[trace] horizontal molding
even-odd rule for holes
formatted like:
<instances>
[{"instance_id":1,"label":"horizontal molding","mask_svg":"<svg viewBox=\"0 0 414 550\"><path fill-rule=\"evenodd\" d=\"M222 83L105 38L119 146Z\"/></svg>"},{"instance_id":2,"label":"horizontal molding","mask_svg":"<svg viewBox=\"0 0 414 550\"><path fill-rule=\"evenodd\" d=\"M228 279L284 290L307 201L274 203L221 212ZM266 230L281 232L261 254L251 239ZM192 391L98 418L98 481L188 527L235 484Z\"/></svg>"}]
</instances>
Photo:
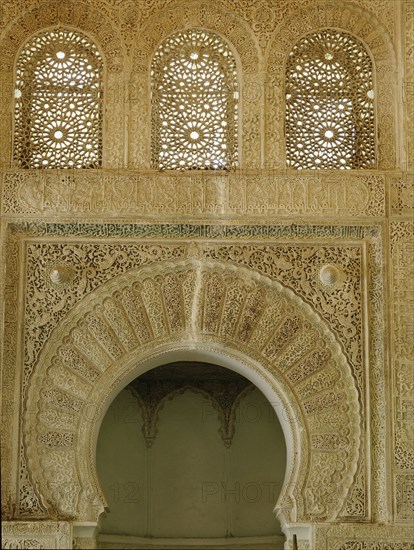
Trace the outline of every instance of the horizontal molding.
<instances>
[{"instance_id":1,"label":"horizontal molding","mask_svg":"<svg viewBox=\"0 0 414 550\"><path fill-rule=\"evenodd\" d=\"M2 211L4 215L35 215L108 216L125 217L133 215L148 217L194 216L205 219L240 216L261 219L300 216L314 218L330 216L341 217L384 217L386 212L386 173L377 171L307 171L267 170L226 172L196 171L190 172L111 170L60 171L54 170L8 170L3 173L3 192Z\"/></svg>"}]
</instances>

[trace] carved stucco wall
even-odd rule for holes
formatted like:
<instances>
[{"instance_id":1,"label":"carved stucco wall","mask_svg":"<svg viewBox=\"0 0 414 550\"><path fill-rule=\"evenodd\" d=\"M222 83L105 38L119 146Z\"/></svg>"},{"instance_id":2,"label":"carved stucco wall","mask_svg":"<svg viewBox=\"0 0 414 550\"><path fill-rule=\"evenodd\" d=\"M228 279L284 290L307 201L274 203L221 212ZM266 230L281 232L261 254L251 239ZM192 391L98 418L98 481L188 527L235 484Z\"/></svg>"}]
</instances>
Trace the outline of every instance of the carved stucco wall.
<instances>
[{"instance_id":1,"label":"carved stucco wall","mask_svg":"<svg viewBox=\"0 0 414 550\"><path fill-rule=\"evenodd\" d=\"M4 524L2 530L2 548L7 549L66 549L71 547L72 543L72 528L69 522L42 522L38 523L32 522L20 522L14 523Z\"/></svg>"},{"instance_id":2,"label":"carved stucco wall","mask_svg":"<svg viewBox=\"0 0 414 550\"><path fill-rule=\"evenodd\" d=\"M314 528L314 548L385 548L389 542L396 548L408 548L414 533L400 526L413 520L412 370L413 246L413 42L413 3L387 0L277 2L277 10L271 0L204 2L135 2L95 1L54 3L24 0L3 2L0 17L2 212L3 289L2 432L2 506L6 519L58 519L80 511L87 515L100 508L98 487L92 484L80 498L72 466L83 461L78 431L67 427L80 416L66 411L43 414L41 408L53 395L53 384L67 384L58 391L67 392L80 407L94 389L102 397L116 377L117 354L136 357L149 344L131 329L131 319L113 295L117 280L133 293L145 281L154 290L154 301L142 305L154 345L163 340L173 347L188 333L188 321L201 343L241 348L245 359L259 363L270 386L288 388L293 411L304 423L301 465L293 495L301 519L324 521L325 510L319 511L326 485L313 482L316 455L341 488L342 500L332 514L351 525ZM151 52L166 35L195 24L221 34L231 44L238 61L242 91L241 170L230 174L194 173L171 174L149 171L149 116L148 75ZM379 169L366 171L300 173L284 169L283 109L283 73L286 53L304 33L329 25L355 34L366 46L373 60L376 76ZM13 68L18 50L29 35L58 24L80 29L95 40L105 59L104 170L65 173L14 170L11 164L13 96ZM274 365L283 360L283 350L272 359L242 338L241 321L254 313L248 304L262 289L265 302L274 295L300 300L297 318L313 317L310 330L328 331L324 346L339 346L343 359L330 367L344 382L348 403L357 395L359 420L348 418L349 456L338 479L329 457L341 454L341 442L325 437L330 415L303 413L307 385L291 389L292 381ZM241 297L238 321L221 315L208 329L201 298L209 292L207 282L188 297L197 314L190 317L183 304L176 316L171 296L184 296L184 269L209 276L216 271L223 287ZM92 311L97 305L95 332L87 347L112 363L104 373L84 354L84 374L71 368L74 322L92 323ZM42 522L9 524L5 532L11 548L26 544L22 532L41 549ZM41 455L48 461L55 454L68 461L59 463L69 482L62 491L49 483ZM118 321L117 330L108 329L114 340L113 356L98 343L98 326L104 329ZM340 277L332 287L320 282L320 269L327 264L337 267ZM38 404L33 384L42 368L51 385ZM60 286L49 278L54 268L65 267L67 278ZM369 520L391 524L370 528L357 522ZM93 450L89 449L88 475L93 471ZM39 430L28 430L39 414Z\"/></svg>"}]
</instances>

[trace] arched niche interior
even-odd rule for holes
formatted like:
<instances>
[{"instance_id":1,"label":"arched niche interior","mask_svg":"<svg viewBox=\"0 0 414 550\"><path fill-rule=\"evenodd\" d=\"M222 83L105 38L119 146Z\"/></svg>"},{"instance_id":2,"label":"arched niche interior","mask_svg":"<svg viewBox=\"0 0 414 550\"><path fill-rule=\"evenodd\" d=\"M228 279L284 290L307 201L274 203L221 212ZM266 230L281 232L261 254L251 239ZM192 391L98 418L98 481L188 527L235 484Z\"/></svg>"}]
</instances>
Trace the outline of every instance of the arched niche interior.
<instances>
[{"instance_id":1,"label":"arched niche interior","mask_svg":"<svg viewBox=\"0 0 414 550\"><path fill-rule=\"evenodd\" d=\"M273 511L284 481L286 466L286 446L282 427L271 403L252 382L237 372L208 362L181 360L153 368L130 382L113 400L106 412L99 431L96 456L97 472L109 509L101 518L98 547L106 548L127 541L131 548L148 548L148 541L167 546L174 540L174 549L185 539L184 547L188 547L188 539L193 539L208 547L232 538L243 548L283 548L284 539L280 524Z\"/></svg>"}]
</instances>

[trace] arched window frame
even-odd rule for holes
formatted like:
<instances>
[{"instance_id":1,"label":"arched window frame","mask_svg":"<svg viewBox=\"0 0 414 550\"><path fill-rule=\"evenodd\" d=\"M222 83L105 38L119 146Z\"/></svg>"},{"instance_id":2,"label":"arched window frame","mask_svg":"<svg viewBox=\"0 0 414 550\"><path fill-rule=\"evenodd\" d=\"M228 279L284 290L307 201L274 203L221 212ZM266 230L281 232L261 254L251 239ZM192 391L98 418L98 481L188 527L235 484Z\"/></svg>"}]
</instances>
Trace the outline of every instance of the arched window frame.
<instances>
[{"instance_id":1,"label":"arched window frame","mask_svg":"<svg viewBox=\"0 0 414 550\"><path fill-rule=\"evenodd\" d=\"M174 169L183 170L230 170L239 166L241 161L241 135L242 121L241 117L242 107L242 91L240 59L232 44L221 33L202 27L195 27L178 29L169 35L164 37L157 45L154 50L150 60L149 72L150 78L149 90L150 112L150 130L151 164L152 168L164 170ZM208 166L190 166L164 167L159 165L159 148L157 130L157 114L154 108L154 83L153 68L155 56L159 50L165 43L176 35L183 34L192 31L199 31L218 38L231 54L234 65L234 79L235 91L237 91L237 97L235 101L235 111L236 119L234 124L233 151L230 157L230 161L228 165L220 167Z\"/></svg>"},{"instance_id":2,"label":"arched window frame","mask_svg":"<svg viewBox=\"0 0 414 550\"><path fill-rule=\"evenodd\" d=\"M35 169L40 168L54 169L101 168L103 163L104 123L104 113L105 109L104 98L104 84L106 81L106 64L102 49L93 37L88 33L81 29L67 25L53 25L55 26L40 29L29 37L25 41L20 47L15 58L14 68L13 91L14 101L12 133L13 137L13 145L12 156L14 164L21 168ZM20 58L25 49L38 37L49 33L62 32L73 33L82 39L86 39L99 56L99 95L98 99L99 103L97 109L99 116L97 135L97 145L95 150L97 159L96 163L89 163L79 156L79 166L75 162L64 164L54 164L38 166L33 166L28 156L24 159L22 155L18 156L17 145L18 138L16 124L16 117L17 103L16 92L18 88L18 67Z\"/></svg>"},{"instance_id":3,"label":"arched window frame","mask_svg":"<svg viewBox=\"0 0 414 550\"><path fill-rule=\"evenodd\" d=\"M369 47L361 38L349 30L331 26L329 27L321 27L310 31L297 38L287 54L283 68L284 82L284 91L283 95L284 103L284 119L285 151L287 168L298 169L323 169L327 170L346 169L364 170L377 168L379 163L378 148L378 117L377 113L378 109L377 86L376 81L376 68L375 61ZM316 166L310 167L297 167L289 164L288 129L288 115L287 94L288 90L287 81L287 71L289 62L289 58L294 49L302 40L326 31L337 32L341 34L350 36L361 48L363 52L369 59L371 66L371 88L374 94L372 101L372 118L373 116L372 127L373 131L372 142L370 146L373 157L372 161L369 166L340 166L320 167Z\"/></svg>"}]
</instances>

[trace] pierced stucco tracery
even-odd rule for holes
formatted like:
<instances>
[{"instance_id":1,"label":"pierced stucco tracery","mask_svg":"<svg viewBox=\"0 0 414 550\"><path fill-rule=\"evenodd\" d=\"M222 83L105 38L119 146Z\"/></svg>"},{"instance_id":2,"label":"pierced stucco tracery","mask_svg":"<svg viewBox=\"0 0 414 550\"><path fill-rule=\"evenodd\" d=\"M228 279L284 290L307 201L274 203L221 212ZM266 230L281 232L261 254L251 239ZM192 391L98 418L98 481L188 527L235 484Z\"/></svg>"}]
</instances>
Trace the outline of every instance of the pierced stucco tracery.
<instances>
[{"instance_id":1,"label":"pierced stucco tracery","mask_svg":"<svg viewBox=\"0 0 414 550\"><path fill-rule=\"evenodd\" d=\"M372 22L372 14L364 11L352 4L334 2L326 9L320 9L309 1L309 6L303 7L292 17L287 17L277 29L268 47L266 57L267 61L266 114L266 150L267 166L280 167L286 163L284 128L283 122L285 116L286 100L285 69L292 48L306 35L319 32L323 29L331 28L358 38L372 59L374 71L374 87L373 92L376 99L376 112L377 118L375 134L381 135L377 150L378 160L377 166L383 169L392 169L396 162L396 148L395 144L396 128L394 123L395 83L392 76L395 65L395 53L388 34L381 26ZM369 156L372 158L372 141L369 147L371 152Z\"/></svg>"},{"instance_id":2,"label":"pierced stucco tracery","mask_svg":"<svg viewBox=\"0 0 414 550\"><path fill-rule=\"evenodd\" d=\"M138 138L128 144L130 165L135 167L146 168L150 166L150 133L142 133L142 127L149 129L154 122L149 115L148 108L150 104L149 89L147 84L150 80L150 67L156 48L171 35L184 29L203 29L207 32L220 36L233 53L238 70L238 79L243 85L239 93L239 109L243 107L243 116L237 130L232 123L229 128L229 147L238 145L241 167L257 167L260 163L260 106L261 100L256 93L251 93L260 81L260 74L262 59L258 45L250 27L240 18L225 10L223 5L198 1L180 4L180 6L169 7L147 21L142 32L138 34L136 44L132 56L132 78L137 94L131 103L131 123L130 132ZM238 144L235 140L235 133L238 130ZM230 79L234 88L233 74ZM235 156L236 148L231 156Z\"/></svg>"},{"instance_id":3,"label":"pierced stucco tracery","mask_svg":"<svg viewBox=\"0 0 414 550\"><path fill-rule=\"evenodd\" d=\"M14 157L20 167L27 168L100 168L102 157L102 87L103 81L101 56L95 45L89 41L87 37L71 30L57 28L34 36L24 47L20 53L16 69Z\"/></svg>"},{"instance_id":4,"label":"pierced stucco tracery","mask_svg":"<svg viewBox=\"0 0 414 550\"><path fill-rule=\"evenodd\" d=\"M0 108L4 125L4 133L0 134L0 157L3 164L11 165L13 140L6 137L12 133L13 123L11 114L14 110L14 88L15 84L14 65L21 48L29 38L50 28L65 28L87 36L92 43L96 45L102 54L104 69L103 85L105 93L98 108L107 114L102 123L103 131L102 155L104 162L118 167L121 163L124 131L124 111L123 100L119 91L124 61L124 50L119 33L109 14L103 13L95 6L80 2L52 2L28 5L23 11L18 11L0 34L0 48L2 52L0 63L2 90L7 92L1 95ZM116 88L116 93L110 92Z\"/></svg>"},{"instance_id":5,"label":"pierced stucco tracery","mask_svg":"<svg viewBox=\"0 0 414 550\"><path fill-rule=\"evenodd\" d=\"M307 169L342 169L369 168L375 165L374 91L373 84L372 63L363 46L351 35L332 29L325 29L306 36L295 45L289 56L286 69L286 141L287 165L294 168Z\"/></svg>"},{"instance_id":6,"label":"pierced stucco tracery","mask_svg":"<svg viewBox=\"0 0 414 550\"><path fill-rule=\"evenodd\" d=\"M219 36L200 29L192 29L172 35L164 40L155 53L151 67L152 92L151 96L152 112L152 163L155 169L229 169L237 166L238 146L238 100L239 96L236 65L233 53L224 41Z\"/></svg>"}]
</instances>

